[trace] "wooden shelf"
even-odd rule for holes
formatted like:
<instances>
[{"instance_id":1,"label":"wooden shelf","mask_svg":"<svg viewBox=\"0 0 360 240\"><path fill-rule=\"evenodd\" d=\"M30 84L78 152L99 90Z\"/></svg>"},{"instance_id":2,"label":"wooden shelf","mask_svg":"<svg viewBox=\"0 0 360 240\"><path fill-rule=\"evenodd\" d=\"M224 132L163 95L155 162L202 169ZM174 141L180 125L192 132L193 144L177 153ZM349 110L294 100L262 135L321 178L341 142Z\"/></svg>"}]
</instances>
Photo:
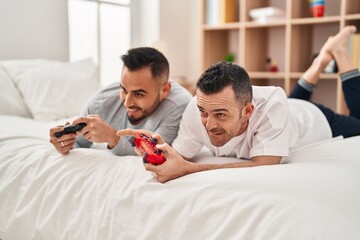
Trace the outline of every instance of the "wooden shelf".
<instances>
[{"instance_id":1,"label":"wooden shelf","mask_svg":"<svg viewBox=\"0 0 360 240\"><path fill-rule=\"evenodd\" d=\"M248 72L249 76L253 79L280 79L285 78L285 73L283 72L252 72Z\"/></svg>"},{"instance_id":2,"label":"wooden shelf","mask_svg":"<svg viewBox=\"0 0 360 240\"><path fill-rule=\"evenodd\" d=\"M345 16L345 20L359 20L360 18L360 14L350 14L352 15L347 15Z\"/></svg>"},{"instance_id":3,"label":"wooden shelf","mask_svg":"<svg viewBox=\"0 0 360 240\"><path fill-rule=\"evenodd\" d=\"M337 80L338 78L338 74L332 73L324 73L320 74L320 79L329 80ZM291 72L290 74L290 78L296 78L296 79L300 78L303 74L303 72Z\"/></svg>"},{"instance_id":4,"label":"wooden shelf","mask_svg":"<svg viewBox=\"0 0 360 240\"><path fill-rule=\"evenodd\" d=\"M313 24L326 23L330 23L335 22L333 23L340 22L341 18L340 16L327 16L329 17L315 18L302 18L292 19L291 18L290 23L294 25L301 24Z\"/></svg>"},{"instance_id":5,"label":"wooden shelf","mask_svg":"<svg viewBox=\"0 0 360 240\"><path fill-rule=\"evenodd\" d=\"M284 26L286 25L286 21L285 20L283 21L277 21L261 22L246 22L244 23L244 27L250 28L263 27L269 27Z\"/></svg>"},{"instance_id":6,"label":"wooden shelf","mask_svg":"<svg viewBox=\"0 0 360 240\"><path fill-rule=\"evenodd\" d=\"M217 26L211 25L205 25L203 26L203 30L207 31L210 30L223 30L234 29L238 29L240 25L240 23L222 23L224 24L215 25Z\"/></svg>"},{"instance_id":7,"label":"wooden shelf","mask_svg":"<svg viewBox=\"0 0 360 240\"><path fill-rule=\"evenodd\" d=\"M312 17L309 8L309 3L305 0L235 0L235 22L210 25L206 24L206 7L207 0L202 0L201 45L202 67L201 72L205 70L208 66L223 59L226 54L233 53L236 57L235 62L247 70L254 84L265 85L274 85L283 87L287 94L290 93L297 80L310 65L314 54L318 52L328 37L335 34L346 25L351 24L356 25L360 32L360 0L326 0L325 17ZM337 74L320 74L320 86L316 91L314 98L320 100L325 100L323 103L339 113L347 113L347 109L343 99L340 81ZM249 15L250 10L264 7L275 7L283 9L285 13L285 19L265 22L253 22ZM266 72L266 57L271 57L277 61L279 72L273 73ZM335 98L328 98L328 94L334 94Z\"/></svg>"}]
</instances>

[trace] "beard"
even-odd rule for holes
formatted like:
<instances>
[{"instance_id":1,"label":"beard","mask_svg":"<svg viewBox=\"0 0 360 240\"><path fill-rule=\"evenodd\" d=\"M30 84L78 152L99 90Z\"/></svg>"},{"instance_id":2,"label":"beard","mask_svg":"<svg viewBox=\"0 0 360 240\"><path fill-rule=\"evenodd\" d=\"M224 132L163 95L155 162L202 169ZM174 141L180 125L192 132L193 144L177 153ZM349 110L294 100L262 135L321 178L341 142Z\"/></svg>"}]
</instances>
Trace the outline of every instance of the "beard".
<instances>
[{"instance_id":1,"label":"beard","mask_svg":"<svg viewBox=\"0 0 360 240\"><path fill-rule=\"evenodd\" d=\"M128 118L129 122L133 125L137 125L138 124L148 116L148 115L150 115L145 112L143 112L143 114L139 117L132 117L129 115L128 114Z\"/></svg>"},{"instance_id":2,"label":"beard","mask_svg":"<svg viewBox=\"0 0 360 240\"><path fill-rule=\"evenodd\" d=\"M135 108L138 108L138 111L141 111L142 114L141 115L137 117L131 116L128 113L128 118L129 122L133 125L137 125L139 124L150 115L155 111L160 104L161 103L160 98L160 96L158 95L151 106L147 109L149 110L144 110L143 108L137 107Z\"/></svg>"}]
</instances>

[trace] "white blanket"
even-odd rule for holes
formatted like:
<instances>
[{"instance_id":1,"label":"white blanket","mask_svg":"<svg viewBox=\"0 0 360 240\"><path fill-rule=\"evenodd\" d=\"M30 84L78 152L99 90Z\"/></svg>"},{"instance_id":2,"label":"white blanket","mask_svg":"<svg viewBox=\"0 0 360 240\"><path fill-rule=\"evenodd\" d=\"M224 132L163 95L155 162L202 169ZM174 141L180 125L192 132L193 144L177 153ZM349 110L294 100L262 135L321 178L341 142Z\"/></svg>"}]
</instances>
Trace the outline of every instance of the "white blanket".
<instances>
[{"instance_id":1,"label":"white blanket","mask_svg":"<svg viewBox=\"0 0 360 240\"><path fill-rule=\"evenodd\" d=\"M290 157L286 164L248 168L215 170L193 174L162 184L158 183L150 172L144 169L141 158L136 156L115 156L105 150L91 149L73 149L70 154L64 156L56 152L48 140L48 129L56 123L37 122L29 119L1 116L0 121L0 239L258 239L360 239L360 137L319 144L303 149ZM234 159L214 158L205 153L197 159L205 162L238 161Z\"/></svg>"}]
</instances>

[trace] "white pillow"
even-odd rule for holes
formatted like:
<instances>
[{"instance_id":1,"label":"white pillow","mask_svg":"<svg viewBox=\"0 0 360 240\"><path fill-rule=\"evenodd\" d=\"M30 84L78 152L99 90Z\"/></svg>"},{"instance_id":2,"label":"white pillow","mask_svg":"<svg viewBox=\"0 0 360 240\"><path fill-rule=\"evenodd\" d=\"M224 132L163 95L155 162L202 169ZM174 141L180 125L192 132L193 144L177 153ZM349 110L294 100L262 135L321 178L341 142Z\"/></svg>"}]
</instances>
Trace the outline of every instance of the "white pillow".
<instances>
[{"instance_id":1,"label":"white pillow","mask_svg":"<svg viewBox=\"0 0 360 240\"><path fill-rule=\"evenodd\" d=\"M0 115L11 115L31 118L32 116L28 108L20 94L14 83L9 76L3 67L1 63L0 66Z\"/></svg>"},{"instance_id":2,"label":"white pillow","mask_svg":"<svg viewBox=\"0 0 360 240\"><path fill-rule=\"evenodd\" d=\"M30 110L34 119L46 121L59 119L79 115L84 108L89 99L100 87L97 68L89 58L78 62L62 62L46 60L17 60L4 62L4 67L15 82Z\"/></svg>"}]
</instances>

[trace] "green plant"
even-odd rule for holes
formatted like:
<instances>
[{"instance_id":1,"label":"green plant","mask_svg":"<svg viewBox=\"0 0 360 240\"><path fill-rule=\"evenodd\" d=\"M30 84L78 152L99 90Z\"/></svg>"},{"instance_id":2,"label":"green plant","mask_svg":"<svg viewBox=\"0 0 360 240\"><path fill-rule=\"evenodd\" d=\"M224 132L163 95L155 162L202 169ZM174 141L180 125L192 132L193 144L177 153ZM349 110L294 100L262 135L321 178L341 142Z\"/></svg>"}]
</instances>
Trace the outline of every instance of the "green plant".
<instances>
[{"instance_id":1,"label":"green plant","mask_svg":"<svg viewBox=\"0 0 360 240\"><path fill-rule=\"evenodd\" d=\"M223 59L225 61L230 62L234 62L235 60L235 54L231 53L229 53L225 55Z\"/></svg>"}]
</instances>

